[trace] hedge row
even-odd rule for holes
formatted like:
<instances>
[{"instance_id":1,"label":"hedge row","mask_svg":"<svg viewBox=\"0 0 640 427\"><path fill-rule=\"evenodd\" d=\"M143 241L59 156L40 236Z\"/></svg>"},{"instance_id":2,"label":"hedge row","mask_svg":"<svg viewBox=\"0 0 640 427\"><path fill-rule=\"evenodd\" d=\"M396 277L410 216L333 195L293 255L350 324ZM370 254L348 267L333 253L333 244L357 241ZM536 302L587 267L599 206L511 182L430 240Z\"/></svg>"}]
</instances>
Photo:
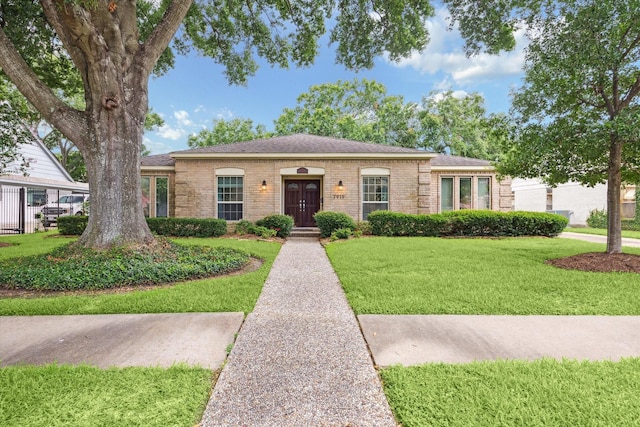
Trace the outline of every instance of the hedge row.
<instances>
[{"instance_id":1,"label":"hedge row","mask_svg":"<svg viewBox=\"0 0 640 427\"><path fill-rule=\"evenodd\" d=\"M225 220L219 219L174 218L145 218L150 229L154 234L159 235L181 237L218 237L224 235L227 231L227 224ZM58 218L57 222L58 228L60 233L66 235L81 235L84 231L87 225L88 217L84 216L63 216Z\"/></svg>"},{"instance_id":2,"label":"hedge row","mask_svg":"<svg viewBox=\"0 0 640 427\"><path fill-rule=\"evenodd\" d=\"M416 215L385 211L377 211L369 214L368 219L372 234L384 236L459 236L478 237L529 236L557 236L567 226L568 221L565 217L555 214L532 212L510 212L506 213L490 211L473 211L469 210L433 214Z\"/></svg>"}]
</instances>

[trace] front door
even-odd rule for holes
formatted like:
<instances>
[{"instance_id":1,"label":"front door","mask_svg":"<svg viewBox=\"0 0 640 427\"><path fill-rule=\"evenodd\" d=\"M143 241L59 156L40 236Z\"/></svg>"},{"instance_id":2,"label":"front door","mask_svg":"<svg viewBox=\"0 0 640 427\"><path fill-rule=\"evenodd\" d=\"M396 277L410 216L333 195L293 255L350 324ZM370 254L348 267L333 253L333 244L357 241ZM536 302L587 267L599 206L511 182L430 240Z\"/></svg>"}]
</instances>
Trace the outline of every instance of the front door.
<instances>
[{"instance_id":1,"label":"front door","mask_svg":"<svg viewBox=\"0 0 640 427\"><path fill-rule=\"evenodd\" d=\"M313 216L320 208L320 180L285 180L285 214L292 216L296 227L312 227L316 225Z\"/></svg>"}]
</instances>

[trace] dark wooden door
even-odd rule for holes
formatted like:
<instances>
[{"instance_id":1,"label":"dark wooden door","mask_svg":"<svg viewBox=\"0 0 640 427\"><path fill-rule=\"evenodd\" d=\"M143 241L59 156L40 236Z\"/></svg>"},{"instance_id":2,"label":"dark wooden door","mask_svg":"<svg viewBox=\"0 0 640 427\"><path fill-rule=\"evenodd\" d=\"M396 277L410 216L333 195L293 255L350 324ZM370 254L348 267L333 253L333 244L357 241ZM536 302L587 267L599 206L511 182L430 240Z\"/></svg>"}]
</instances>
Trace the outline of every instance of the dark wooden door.
<instances>
[{"instance_id":1,"label":"dark wooden door","mask_svg":"<svg viewBox=\"0 0 640 427\"><path fill-rule=\"evenodd\" d=\"M294 224L298 227L312 227L316 225L313 216L320 208L320 180L285 180L285 214L290 215L294 218Z\"/></svg>"}]
</instances>

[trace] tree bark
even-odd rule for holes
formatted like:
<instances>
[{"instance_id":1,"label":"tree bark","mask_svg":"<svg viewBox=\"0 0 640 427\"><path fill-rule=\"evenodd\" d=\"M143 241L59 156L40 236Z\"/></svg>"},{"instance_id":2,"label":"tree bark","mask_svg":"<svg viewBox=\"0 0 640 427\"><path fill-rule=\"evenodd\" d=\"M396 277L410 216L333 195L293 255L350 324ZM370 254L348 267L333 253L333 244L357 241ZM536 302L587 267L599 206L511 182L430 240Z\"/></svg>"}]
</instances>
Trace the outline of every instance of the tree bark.
<instances>
[{"instance_id":1,"label":"tree bark","mask_svg":"<svg viewBox=\"0 0 640 427\"><path fill-rule=\"evenodd\" d=\"M606 252L610 254L622 252L621 219L621 185L622 145L615 134L610 137L610 151L608 172L607 201L608 227Z\"/></svg>"}]
</instances>

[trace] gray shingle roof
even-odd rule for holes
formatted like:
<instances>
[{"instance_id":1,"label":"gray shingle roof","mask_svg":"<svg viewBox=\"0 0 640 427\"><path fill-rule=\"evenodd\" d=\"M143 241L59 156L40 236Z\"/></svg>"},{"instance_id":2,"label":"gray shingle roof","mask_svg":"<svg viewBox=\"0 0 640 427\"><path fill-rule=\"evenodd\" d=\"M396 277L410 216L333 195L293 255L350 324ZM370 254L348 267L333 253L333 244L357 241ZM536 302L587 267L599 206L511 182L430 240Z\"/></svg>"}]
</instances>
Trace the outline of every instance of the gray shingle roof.
<instances>
[{"instance_id":1,"label":"gray shingle roof","mask_svg":"<svg viewBox=\"0 0 640 427\"><path fill-rule=\"evenodd\" d=\"M431 166L450 166L477 167L481 167L492 166L491 162L486 160L471 158L456 156L442 154L438 154L435 158L431 159Z\"/></svg>"},{"instance_id":2,"label":"gray shingle roof","mask_svg":"<svg viewBox=\"0 0 640 427\"><path fill-rule=\"evenodd\" d=\"M161 154L157 155L143 156L141 159L141 165L150 167L153 166L175 166L175 160L168 154Z\"/></svg>"},{"instance_id":3,"label":"gray shingle roof","mask_svg":"<svg viewBox=\"0 0 640 427\"><path fill-rule=\"evenodd\" d=\"M328 137L303 134L289 135L230 144L199 148L175 152L175 154L226 153L300 153L310 154L329 153L405 153L427 154L423 151L407 148Z\"/></svg>"}]
</instances>

